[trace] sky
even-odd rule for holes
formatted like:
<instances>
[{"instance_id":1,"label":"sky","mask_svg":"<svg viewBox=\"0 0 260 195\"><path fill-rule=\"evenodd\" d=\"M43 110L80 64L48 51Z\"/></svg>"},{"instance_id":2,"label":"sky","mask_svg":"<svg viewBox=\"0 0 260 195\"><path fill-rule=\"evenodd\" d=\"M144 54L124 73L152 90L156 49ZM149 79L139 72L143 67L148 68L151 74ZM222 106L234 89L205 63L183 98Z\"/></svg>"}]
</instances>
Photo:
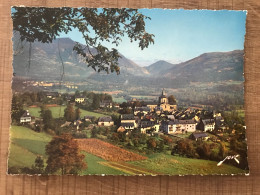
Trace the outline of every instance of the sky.
<instances>
[{"instance_id":1,"label":"sky","mask_svg":"<svg viewBox=\"0 0 260 195\"><path fill-rule=\"evenodd\" d=\"M222 10L218 11L200 10L189 10L143 9L138 10L143 14L150 17L152 20L146 20L146 32L154 34L155 43L142 51L138 46L138 42L130 43L129 39L125 36L121 44L117 47L108 43L103 43L109 48L115 48L126 57L137 63L139 66L147 66L159 60L164 60L173 63L179 63L189 60L207 52L222 52L240 49L240 50L244 49L245 24L246 22L246 11L234 11ZM61 34L61 37L69 37L73 40L85 44L80 32L74 31L67 34Z\"/></svg>"}]
</instances>

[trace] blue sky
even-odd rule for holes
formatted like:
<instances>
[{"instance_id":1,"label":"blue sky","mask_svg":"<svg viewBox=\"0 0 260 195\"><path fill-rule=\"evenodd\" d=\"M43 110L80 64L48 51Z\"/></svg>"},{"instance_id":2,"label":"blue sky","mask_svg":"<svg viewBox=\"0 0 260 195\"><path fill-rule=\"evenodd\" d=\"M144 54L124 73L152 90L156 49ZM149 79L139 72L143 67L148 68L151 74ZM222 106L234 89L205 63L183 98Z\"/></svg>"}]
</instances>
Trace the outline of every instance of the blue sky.
<instances>
[{"instance_id":1,"label":"blue sky","mask_svg":"<svg viewBox=\"0 0 260 195\"><path fill-rule=\"evenodd\" d=\"M173 63L179 63L193 58L207 52L213 52L230 51L244 48L244 41L246 17L246 11L233 11L223 10L219 11L199 10L174 10L152 9L140 9L139 11L145 15L151 17L151 20L147 20L146 23L147 32L151 33L155 35L154 39L155 43L144 50L138 49L138 43L131 43L125 36L122 43L117 47L107 43L104 44L109 48L113 47L117 48L123 55L132 60L141 66L147 66L159 60L164 60ZM78 32L74 31L66 35L62 33L61 37L69 37L75 41L85 43Z\"/></svg>"}]
</instances>

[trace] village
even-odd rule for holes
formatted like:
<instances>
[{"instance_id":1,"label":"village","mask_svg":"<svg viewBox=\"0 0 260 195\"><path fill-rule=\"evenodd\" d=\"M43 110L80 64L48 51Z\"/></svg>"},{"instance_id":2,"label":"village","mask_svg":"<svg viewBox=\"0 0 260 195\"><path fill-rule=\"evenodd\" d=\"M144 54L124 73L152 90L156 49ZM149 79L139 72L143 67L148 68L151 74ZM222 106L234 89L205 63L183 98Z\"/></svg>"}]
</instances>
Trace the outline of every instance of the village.
<instances>
[{"instance_id":1,"label":"village","mask_svg":"<svg viewBox=\"0 0 260 195\"><path fill-rule=\"evenodd\" d=\"M190 134L190 138L196 140L200 139L206 141L209 137L207 132L216 132L221 134L227 127L225 126L224 119L221 115L222 114L213 112L207 116L202 118L199 117L206 112L201 109L190 107L182 111L178 111L177 108L176 100L174 99L169 102L164 89L163 89L161 94L158 98L158 102L142 102L142 105L136 98L126 104L121 104L121 108L118 104L115 104L110 100L101 101L99 105L101 109L115 107L119 113L128 108L128 114L120 114L120 123L117 128L117 132L123 132L127 134L137 128L141 133L150 135L155 134L165 134L169 135ZM75 130L78 131L83 122L92 122L95 117L86 115L71 122L66 121L61 127L72 125L75 126ZM103 117L99 117L96 125L99 127L112 127L116 125L111 116L105 116ZM20 118L20 124L32 123L33 125L32 117L27 109ZM82 95L75 96L74 102L79 105L84 104L87 98ZM47 98L52 99L60 95L56 92L50 92L45 94ZM72 96L69 96L68 99L71 100ZM133 107L134 104L138 105Z\"/></svg>"},{"instance_id":2,"label":"village","mask_svg":"<svg viewBox=\"0 0 260 195\"><path fill-rule=\"evenodd\" d=\"M36 136L44 134L52 137L59 136L63 134L69 134L78 142L81 149L89 154L97 156L112 162L116 159L116 161L129 161L122 159L137 160L138 167L144 166L145 161L139 161L139 160L148 158L143 156L154 154L169 158L174 157L209 160L213 162L222 160L228 155L240 155L240 165L230 161L231 165L239 168L246 169L247 165L245 134L245 126L243 117L233 113L210 110L206 110L200 107L191 106L186 108L178 108L177 101L173 95L168 95L165 89L160 89L157 100L150 101L145 101L134 98L121 104L114 102L111 95L100 93L100 94L84 91L76 91L71 94L45 91L18 93L14 93L12 104L12 123L11 132L15 135L20 131L25 133L25 138L36 132ZM16 166L9 169L15 173ZM119 169L117 166L111 165L114 169ZM19 172L23 172L21 168Z\"/></svg>"},{"instance_id":3,"label":"village","mask_svg":"<svg viewBox=\"0 0 260 195\"><path fill-rule=\"evenodd\" d=\"M220 142L220 138L230 129L228 125L224 120L220 112L211 111L207 111L197 107L190 107L180 110L177 109L177 103L173 95L168 98L164 88L158 98L158 101L148 102L141 102L134 98L130 101L119 104L113 102L111 96L104 96L106 98L97 103L98 110L105 110L109 111L113 110L114 117L107 115L96 118L94 115L88 115L72 117L74 120L66 121L60 125L61 128L70 126L72 131L79 132L82 130L95 127L113 127L116 132L128 135L134 130L136 130L143 134L150 136L155 135L164 135L162 134L183 138L183 135L188 135L188 138L194 140L203 140L205 141L209 139ZM78 105L78 112L80 112L80 108L84 108L84 106L88 100L88 98L78 91L77 94L65 96L70 105ZM25 124L37 125L37 122L34 115L33 117L27 109L20 117L20 123L24 125ZM49 92L44 94L48 100L54 100L61 95L57 92ZM92 123L88 126L84 125L85 122ZM231 133L235 134L235 129L232 129ZM229 138L225 138L226 142Z\"/></svg>"}]
</instances>

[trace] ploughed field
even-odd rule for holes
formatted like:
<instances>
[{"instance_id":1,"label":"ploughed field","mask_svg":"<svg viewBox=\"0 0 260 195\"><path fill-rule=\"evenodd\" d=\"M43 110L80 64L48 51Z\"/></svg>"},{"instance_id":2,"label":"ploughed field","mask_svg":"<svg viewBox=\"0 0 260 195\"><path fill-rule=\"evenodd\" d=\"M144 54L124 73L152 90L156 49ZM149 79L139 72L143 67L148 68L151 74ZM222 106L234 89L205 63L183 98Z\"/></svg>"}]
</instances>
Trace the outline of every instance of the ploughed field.
<instances>
[{"instance_id":1,"label":"ploughed field","mask_svg":"<svg viewBox=\"0 0 260 195\"><path fill-rule=\"evenodd\" d=\"M148 158L140 155L126 150L111 144L100 140L98 139L90 138L92 139L76 139L79 145L80 149L104 159L110 161L118 162L125 161L135 161L144 160Z\"/></svg>"}]
</instances>

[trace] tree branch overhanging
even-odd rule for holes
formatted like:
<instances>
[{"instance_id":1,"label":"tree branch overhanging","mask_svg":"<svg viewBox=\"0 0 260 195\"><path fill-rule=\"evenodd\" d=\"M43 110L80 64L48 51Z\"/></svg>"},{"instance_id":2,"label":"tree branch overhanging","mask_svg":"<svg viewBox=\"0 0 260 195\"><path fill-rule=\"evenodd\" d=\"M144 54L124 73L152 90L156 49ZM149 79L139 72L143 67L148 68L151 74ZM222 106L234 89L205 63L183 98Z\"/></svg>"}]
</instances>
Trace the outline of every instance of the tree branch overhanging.
<instances>
[{"instance_id":1,"label":"tree branch overhanging","mask_svg":"<svg viewBox=\"0 0 260 195\"><path fill-rule=\"evenodd\" d=\"M127 35L131 42L135 41L139 42L139 46L142 50L154 42L153 37L155 36L146 32L145 21L150 18L142 14L136 9L122 8L124 9L108 8L101 9L91 8L41 8L19 7L14 7L14 11L12 14L14 30L19 32L22 41L27 41L31 43L37 41L44 43L50 43L58 37L62 31L63 32L67 33L75 29L81 32L87 47L83 48L81 44L76 43L73 48L76 53L85 59L86 65L99 72L104 71L108 73L113 72L117 72L119 75L120 69L118 65L118 60L120 56L117 50L113 48L110 50L102 44L104 41L111 42L113 45L118 46L122 40L123 36Z\"/></svg>"}]
</instances>

